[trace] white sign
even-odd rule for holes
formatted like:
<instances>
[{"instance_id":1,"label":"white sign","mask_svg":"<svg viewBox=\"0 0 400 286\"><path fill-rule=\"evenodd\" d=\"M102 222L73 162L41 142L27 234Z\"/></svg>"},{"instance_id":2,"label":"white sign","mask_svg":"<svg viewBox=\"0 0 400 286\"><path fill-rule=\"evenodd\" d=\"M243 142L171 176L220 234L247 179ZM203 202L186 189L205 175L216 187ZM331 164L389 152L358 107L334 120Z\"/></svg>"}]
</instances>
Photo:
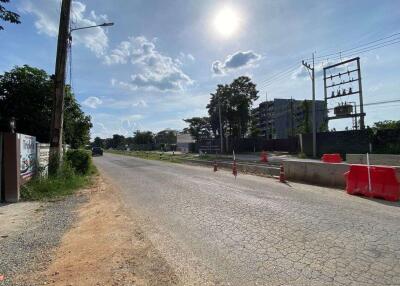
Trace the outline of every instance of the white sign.
<instances>
[{"instance_id":1,"label":"white sign","mask_svg":"<svg viewBox=\"0 0 400 286\"><path fill-rule=\"evenodd\" d=\"M24 179L28 178L34 175L36 162L36 137L31 136L22 134L18 134L20 141L20 176Z\"/></svg>"}]
</instances>

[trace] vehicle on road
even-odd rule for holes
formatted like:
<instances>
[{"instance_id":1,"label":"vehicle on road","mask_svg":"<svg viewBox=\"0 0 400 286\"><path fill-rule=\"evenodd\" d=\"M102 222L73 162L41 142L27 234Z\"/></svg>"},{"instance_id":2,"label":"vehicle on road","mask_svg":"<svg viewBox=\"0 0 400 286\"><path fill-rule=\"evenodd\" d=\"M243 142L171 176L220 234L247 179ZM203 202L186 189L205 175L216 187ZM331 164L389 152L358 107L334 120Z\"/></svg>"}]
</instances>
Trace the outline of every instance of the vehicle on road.
<instances>
[{"instance_id":1,"label":"vehicle on road","mask_svg":"<svg viewBox=\"0 0 400 286\"><path fill-rule=\"evenodd\" d=\"M102 156L103 154L103 149L99 147L93 147L92 150L92 156L97 156L95 155Z\"/></svg>"}]
</instances>

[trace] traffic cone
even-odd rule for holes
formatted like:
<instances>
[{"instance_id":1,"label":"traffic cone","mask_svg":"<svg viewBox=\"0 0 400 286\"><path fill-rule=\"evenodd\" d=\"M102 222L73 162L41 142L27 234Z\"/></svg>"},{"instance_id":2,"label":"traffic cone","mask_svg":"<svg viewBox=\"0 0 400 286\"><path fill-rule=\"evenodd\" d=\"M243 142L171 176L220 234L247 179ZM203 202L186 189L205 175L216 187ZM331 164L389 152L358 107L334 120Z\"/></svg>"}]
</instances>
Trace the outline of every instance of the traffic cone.
<instances>
[{"instance_id":1,"label":"traffic cone","mask_svg":"<svg viewBox=\"0 0 400 286\"><path fill-rule=\"evenodd\" d=\"M280 167L280 171L279 180L281 183L285 183L286 182L285 179L284 168L282 164Z\"/></svg>"},{"instance_id":2,"label":"traffic cone","mask_svg":"<svg viewBox=\"0 0 400 286\"><path fill-rule=\"evenodd\" d=\"M217 163L215 159L214 161L214 165L213 163L214 168L214 172L216 172L218 169Z\"/></svg>"},{"instance_id":3,"label":"traffic cone","mask_svg":"<svg viewBox=\"0 0 400 286\"><path fill-rule=\"evenodd\" d=\"M264 163L268 162L267 153L264 151L263 150L260 157L260 161L262 162L266 162Z\"/></svg>"},{"instance_id":4,"label":"traffic cone","mask_svg":"<svg viewBox=\"0 0 400 286\"><path fill-rule=\"evenodd\" d=\"M237 167L236 160L234 160L233 163L232 172L235 177L236 180L237 172Z\"/></svg>"}]
</instances>

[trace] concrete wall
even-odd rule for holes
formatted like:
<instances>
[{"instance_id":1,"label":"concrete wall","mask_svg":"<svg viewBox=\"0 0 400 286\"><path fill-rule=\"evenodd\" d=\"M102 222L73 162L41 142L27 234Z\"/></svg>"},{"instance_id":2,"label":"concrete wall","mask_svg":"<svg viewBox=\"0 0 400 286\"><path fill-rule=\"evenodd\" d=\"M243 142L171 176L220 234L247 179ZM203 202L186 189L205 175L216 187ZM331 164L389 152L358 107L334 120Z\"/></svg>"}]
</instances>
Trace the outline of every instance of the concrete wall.
<instances>
[{"instance_id":1,"label":"concrete wall","mask_svg":"<svg viewBox=\"0 0 400 286\"><path fill-rule=\"evenodd\" d=\"M285 178L290 181L296 181L308 183L323 186L340 188L344 188L346 184L344 175L343 174L349 170L349 165L346 163L329 164L318 161L291 160L283 161L284 170L285 174Z\"/></svg>"},{"instance_id":2,"label":"concrete wall","mask_svg":"<svg viewBox=\"0 0 400 286\"><path fill-rule=\"evenodd\" d=\"M369 160L371 165L377 165L396 166L400 166L400 155L388 154L369 154ZM346 154L346 162L350 164L367 164L367 158L366 154Z\"/></svg>"}]
</instances>

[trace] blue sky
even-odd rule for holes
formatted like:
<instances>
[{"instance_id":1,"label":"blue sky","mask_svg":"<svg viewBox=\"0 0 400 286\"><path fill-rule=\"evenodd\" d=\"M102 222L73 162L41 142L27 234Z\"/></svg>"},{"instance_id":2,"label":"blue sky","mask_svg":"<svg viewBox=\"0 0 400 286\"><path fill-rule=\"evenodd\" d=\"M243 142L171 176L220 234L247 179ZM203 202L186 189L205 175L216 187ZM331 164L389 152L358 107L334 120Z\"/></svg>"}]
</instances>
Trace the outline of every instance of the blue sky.
<instances>
[{"instance_id":1,"label":"blue sky","mask_svg":"<svg viewBox=\"0 0 400 286\"><path fill-rule=\"evenodd\" d=\"M123 0L116 1L82 0L73 3L72 26L78 27L106 21L116 22L113 27L77 31L73 33L72 63L72 82L74 91L85 112L91 115L93 123L92 136L106 137L116 133L130 136L136 129L158 131L166 128L181 129L186 126L182 118L206 115L206 106L210 95L219 83L230 83L236 76L247 75L258 85L260 101L268 91L268 99L277 98L311 99L311 84L307 74L301 67L301 59L308 58L314 50L317 56L333 53L367 43L400 32L400 2L396 0L390 1L315 1L273 0L220 1L202 0L139 1ZM29 64L53 73L54 69L60 0L13 0L6 6L17 11L21 14L22 25L5 25L5 30L0 32L0 72L6 71L17 65ZM400 99L400 43L360 54L361 62L365 103L387 100ZM366 106L366 124L385 119L400 120L400 103ZM350 119L329 122L329 128L341 129L352 124ZM323 99L323 80L318 76L316 84L317 99ZM334 62L332 58L326 57L317 66L318 70L323 64ZM275 73L288 71L273 81L268 81Z\"/></svg>"}]
</instances>

